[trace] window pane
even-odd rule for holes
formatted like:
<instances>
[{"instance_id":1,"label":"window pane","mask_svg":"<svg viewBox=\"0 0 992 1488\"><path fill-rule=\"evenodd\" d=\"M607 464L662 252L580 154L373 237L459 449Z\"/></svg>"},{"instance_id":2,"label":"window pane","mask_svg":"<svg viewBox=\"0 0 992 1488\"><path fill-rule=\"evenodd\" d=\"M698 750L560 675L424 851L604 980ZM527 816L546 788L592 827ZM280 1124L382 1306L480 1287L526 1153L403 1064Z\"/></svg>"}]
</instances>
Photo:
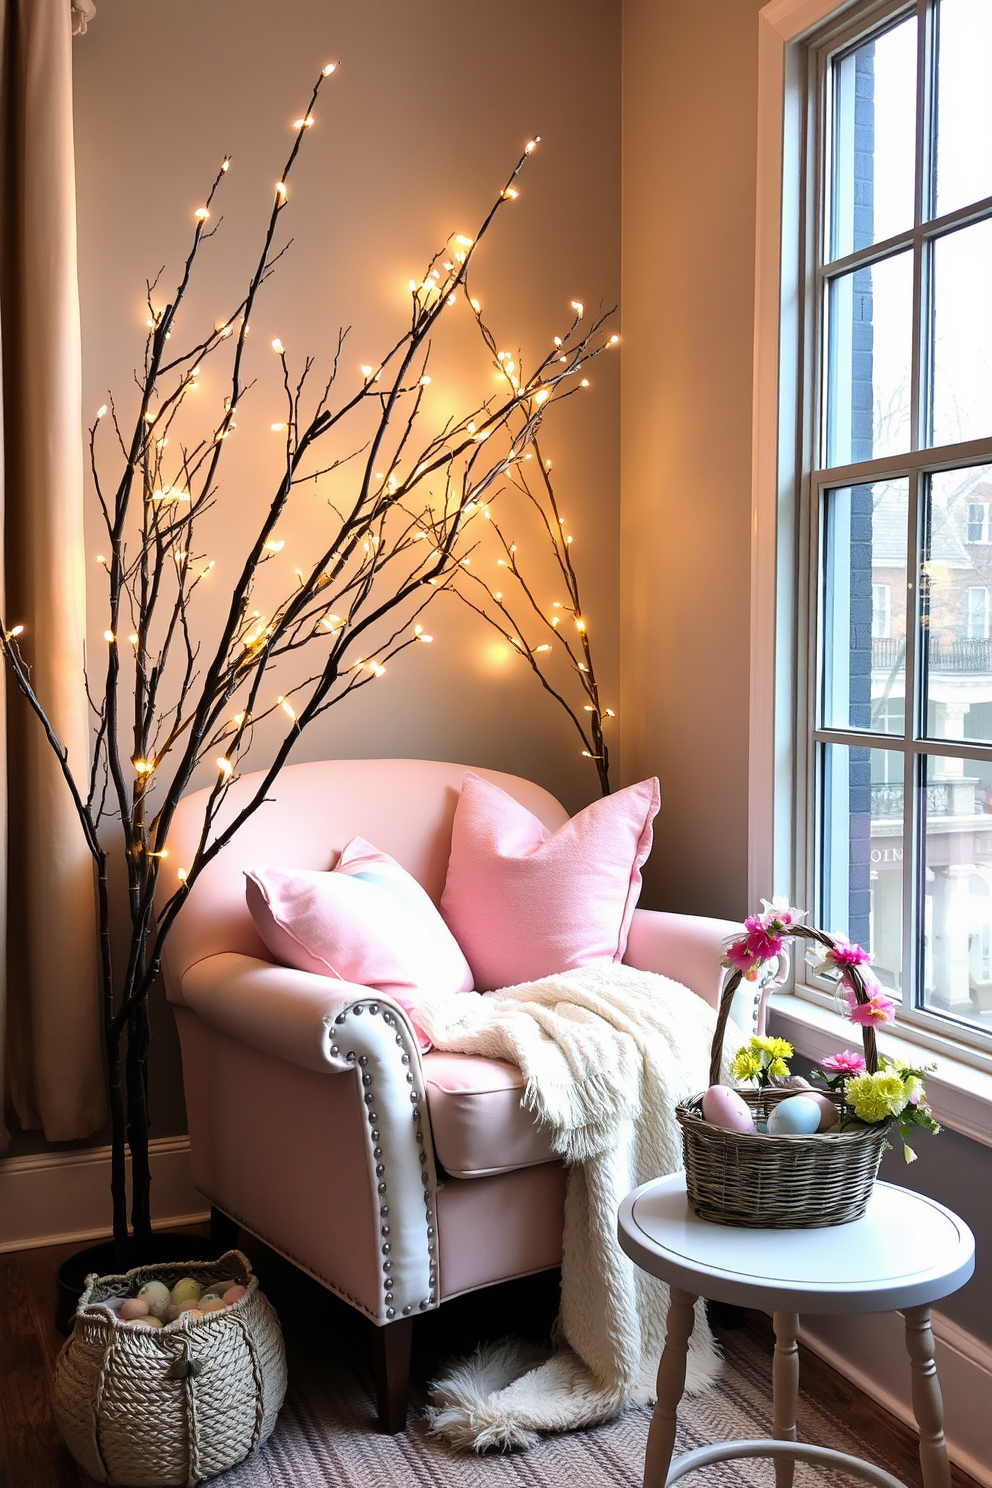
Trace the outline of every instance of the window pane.
<instances>
[{"instance_id":1,"label":"window pane","mask_svg":"<svg viewBox=\"0 0 992 1488\"><path fill-rule=\"evenodd\" d=\"M985 465L934 474L930 479L921 597L928 622L924 628L923 669L928 735L939 739L992 741L992 643L989 636L992 619L992 547L988 518L992 503L992 466Z\"/></svg>"},{"instance_id":2,"label":"window pane","mask_svg":"<svg viewBox=\"0 0 992 1488\"><path fill-rule=\"evenodd\" d=\"M870 951L874 973L881 984L893 991L900 990L902 957L903 756L892 751L828 744L821 746L821 772L820 783L822 860L821 921L829 932L844 934Z\"/></svg>"},{"instance_id":3,"label":"window pane","mask_svg":"<svg viewBox=\"0 0 992 1488\"><path fill-rule=\"evenodd\" d=\"M933 414L933 444L938 446L983 436L992 431L992 219L938 239L934 245L933 274L934 326Z\"/></svg>"},{"instance_id":4,"label":"window pane","mask_svg":"<svg viewBox=\"0 0 992 1488\"><path fill-rule=\"evenodd\" d=\"M912 254L907 252L832 280L828 288L827 465L840 465L905 451L909 447L912 308Z\"/></svg>"},{"instance_id":5,"label":"window pane","mask_svg":"<svg viewBox=\"0 0 992 1488\"><path fill-rule=\"evenodd\" d=\"M907 479L829 490L824 497L823 556L821 589L823 726L903 733L905 710L906 605L906 565L909 491Z\"/></svg>"},{"instance_id":6,"label":"window pane","mask_svg":"<svg viewBox=\"0 0 992 1488\"><path fill-rule=\"evenodd\" d=\"M976 760L933 757L926 759L927 777L924 811L925 833L924 998L927 1007L992 1029L992 764Z\"/></svg>"},{"instance_id":7,"label":"window pane","mask_svg":"<svg viewBox=\"0 0 992 1488\"><path fill-rule=\"evenodd\" d=\"M827 258L837 259L909 228L913 223L914 201L916 22L912 17L833 64L831 248Z\"/></svg>"},{"instance_id":8,"label":"window pane","mask_svg":"<svg viewBox=\"0 0 992 1488\"><path fill-rule=\"evenodd\" d=\"M992 95L987 84L992 63L992 7L987 0L939 0L938 21L936 188L936 215L941 215L992 194Z\"/></svg>"}]
</instances>

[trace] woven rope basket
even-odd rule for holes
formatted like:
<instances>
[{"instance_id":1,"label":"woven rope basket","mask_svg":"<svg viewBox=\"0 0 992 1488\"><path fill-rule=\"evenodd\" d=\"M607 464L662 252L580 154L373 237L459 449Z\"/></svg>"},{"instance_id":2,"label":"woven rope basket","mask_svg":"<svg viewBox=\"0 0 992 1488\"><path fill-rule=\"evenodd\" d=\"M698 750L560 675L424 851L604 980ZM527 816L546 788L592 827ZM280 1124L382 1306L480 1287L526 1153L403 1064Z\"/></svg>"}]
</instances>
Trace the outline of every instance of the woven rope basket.
<instances>
[{"instance_id":1,"label":"woven rope basket","mask_svg":"<svg viewBox=\"0 0 992 1488\"><path fill-rule=\"evenodd\" d=\"M245 1255L230 1250L217 1261L140 1267L118 1276L89 1277L77 1309L73 1331L59 1355L54 1382L54 1414L65 1441L79 1464L98 1482L137 1488L187 1488L219 1474L251 1454L271 1433L286 1390L286 1367L282 1337L276 1313L260 1290ZM133 1292L147 1281L160 1280L170 1287L184 1276L247 1286L245 1297L227 1309L193 1320L181 1318L164 1330L127 1327L101 1300Z\"/></svg>"},{"instance_id":2,"label":"woven rope basket","mask_svg":"<svg viewBox=\"0 0 992 1488\"><path fill-rule=\"evenodd\" d=\"M729 1226L763 1228L816 1228L846 1223L863 1217L886 1143L887 1122L870 1126L855 1122L838 1132L799 1136L732 1132L702 1120L702 1093L677 1106L676 1115L681 1127L688 1200L695 1213L705 1220ZM723 991L712 1043L710 1085L720 1082L725 1031L734 996L741 981L741 971L733 971ZM802 1092L794 1087L737 1091L757 1119L764 1119L778 1102ZM865 1026L862 1031L867 1072L874 1073L879 1065L874 1030ZM806 926L793 926L790 932L828 947L834 944L830 936ZM858 1002L869 1000L861 973L854 967L850 976ZM852 1116L839 1097L833 1097L844 1123Z\"/></svg>"}]
</instances>

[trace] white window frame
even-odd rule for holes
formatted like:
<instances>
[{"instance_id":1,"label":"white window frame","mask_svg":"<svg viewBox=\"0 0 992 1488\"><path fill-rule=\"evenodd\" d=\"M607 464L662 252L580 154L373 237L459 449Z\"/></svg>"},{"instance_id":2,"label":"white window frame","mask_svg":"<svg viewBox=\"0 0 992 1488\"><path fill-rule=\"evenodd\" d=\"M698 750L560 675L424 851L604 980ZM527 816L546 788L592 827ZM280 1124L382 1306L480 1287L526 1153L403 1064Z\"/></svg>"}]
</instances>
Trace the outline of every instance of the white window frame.
<instances>
[{"instance_id":1,"label":"white window frame","mask_svg":"<svg viewBox=\"0 0 992 1488\"><path fill-rule=\"evenodd\" d=\"M872 639L891 639L891 585L886 583L872 583Z\"/></svg>"},{"instance_id":2,"label":"white window frame","mask_svg":"<svg viewBox=\"0 0 992 1488\"><path fill-rule=\"evenodd\" d=\"M796 740L796 719L805 715L809 630L806 605L795 600L810 591L809 543L799 541L800 490L812 467L811 409L800 400L800 368L811 359L810 327L805 322L806 286L801 276L814 256L797 231L813 143L807 124L807 41L829 22L842 28L856 4L859 27L893 11L889 2L867 7L853 0L770 0L759 13L757 206L752 428L751 623L749 745L749 903L754 908L762 896L795 894L798 862L805 859L807 826L793 803L808 799L806 750ZM947 1123L992 1146L992 1054L932 1028L909 1023L881 1041L893 1048L920 1043L938 1054L937 1105ZM806 1051L817 1058L850 1029L835 1011L836 999L805 981L800 968L792 994L780 1000L783 1031L807 1030ZM976 456L986 445L976 442Z\"/></svg>"},{"instance_id":3,"label":"white window frame","mask_svg":"<svg viewBox=\"0 0 992 1488\"><path fill-rule=\"evenodd\" d=\"M990 617L989 590L986 586L971 586L966 590L967 598L967 615L966 620L967 640L989 640Z\"/></svg>"}]
</instances>

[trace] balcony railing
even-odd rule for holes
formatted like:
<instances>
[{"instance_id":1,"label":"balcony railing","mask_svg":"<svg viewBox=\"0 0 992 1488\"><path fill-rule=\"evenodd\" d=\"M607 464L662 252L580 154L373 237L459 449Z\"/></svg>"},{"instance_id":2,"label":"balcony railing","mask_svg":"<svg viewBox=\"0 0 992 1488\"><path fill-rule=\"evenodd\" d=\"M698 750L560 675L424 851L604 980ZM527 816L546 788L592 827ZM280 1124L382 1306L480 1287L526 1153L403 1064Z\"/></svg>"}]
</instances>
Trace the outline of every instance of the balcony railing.
<instances>
[{"instance_id":1,"label":"balcony railing","mask_svg":"<svg viewBox=\"0 0 992 1488\"><path fill-rule=\"evenodd\" d=\"M932 643L927 647L926 657L929 668L938 672L992 674L992 639L962 639L943 645ZM898 638L876 638L872 639L872 666L875 670L889 672L900 669L905 662L905 640Z\"/></svg>"},{"instance_id":2,"label":"balcony railing","mask_svg":"<svg viewBox=\"0 0 992 1488\"><path fill-rule=\"evenodd\" d=\"M926 789L926 808L928 817L947 816L965 816L985 814L986 790L979 782L973 779L931 782ZM897 819L902 817L904 810L904 786L900 783L871 783L870 788L870 810L872 819Z\"/></svg>"}]
</instances>

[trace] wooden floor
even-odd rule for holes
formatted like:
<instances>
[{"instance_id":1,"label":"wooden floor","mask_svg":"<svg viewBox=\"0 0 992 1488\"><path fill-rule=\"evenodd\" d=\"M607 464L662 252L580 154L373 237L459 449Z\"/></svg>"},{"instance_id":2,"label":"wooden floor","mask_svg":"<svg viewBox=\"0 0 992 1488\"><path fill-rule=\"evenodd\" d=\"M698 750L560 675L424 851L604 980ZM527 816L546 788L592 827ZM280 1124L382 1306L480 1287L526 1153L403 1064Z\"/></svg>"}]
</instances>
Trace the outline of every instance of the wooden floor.
<instances>
[{"instance_id":1,"label":"wooden floor","mask_svg":"<svg viewBox=\"0 0 992 1488\"><path fill-rule=\"evenodd\" d=\"M0 1254L0 1488L89 1488L93 1481L76 1464L63 1445L50 1413L49 1399L54 1363L63 1341L54 1326L54 1274L58 1265L79 1246L67 1246ZM801 1349L804 1380L815 1383L818 1396L865 1441L865 1456L871 1457L870 1443L883 1446L907 1485L919 1485L920 1475L915 1439L905 1427L817 1357ZM747 1325L771 1352L773 1343L769 1319L748 1313ZM952 1468L953 1488L979 1488L971 1476ZM262 1257L252 1256L257 1271ZM316 1285L295 1273L304 1285ZM273 1257L277 1269L286 1264Z\"/></svg>"}]
</instances>

